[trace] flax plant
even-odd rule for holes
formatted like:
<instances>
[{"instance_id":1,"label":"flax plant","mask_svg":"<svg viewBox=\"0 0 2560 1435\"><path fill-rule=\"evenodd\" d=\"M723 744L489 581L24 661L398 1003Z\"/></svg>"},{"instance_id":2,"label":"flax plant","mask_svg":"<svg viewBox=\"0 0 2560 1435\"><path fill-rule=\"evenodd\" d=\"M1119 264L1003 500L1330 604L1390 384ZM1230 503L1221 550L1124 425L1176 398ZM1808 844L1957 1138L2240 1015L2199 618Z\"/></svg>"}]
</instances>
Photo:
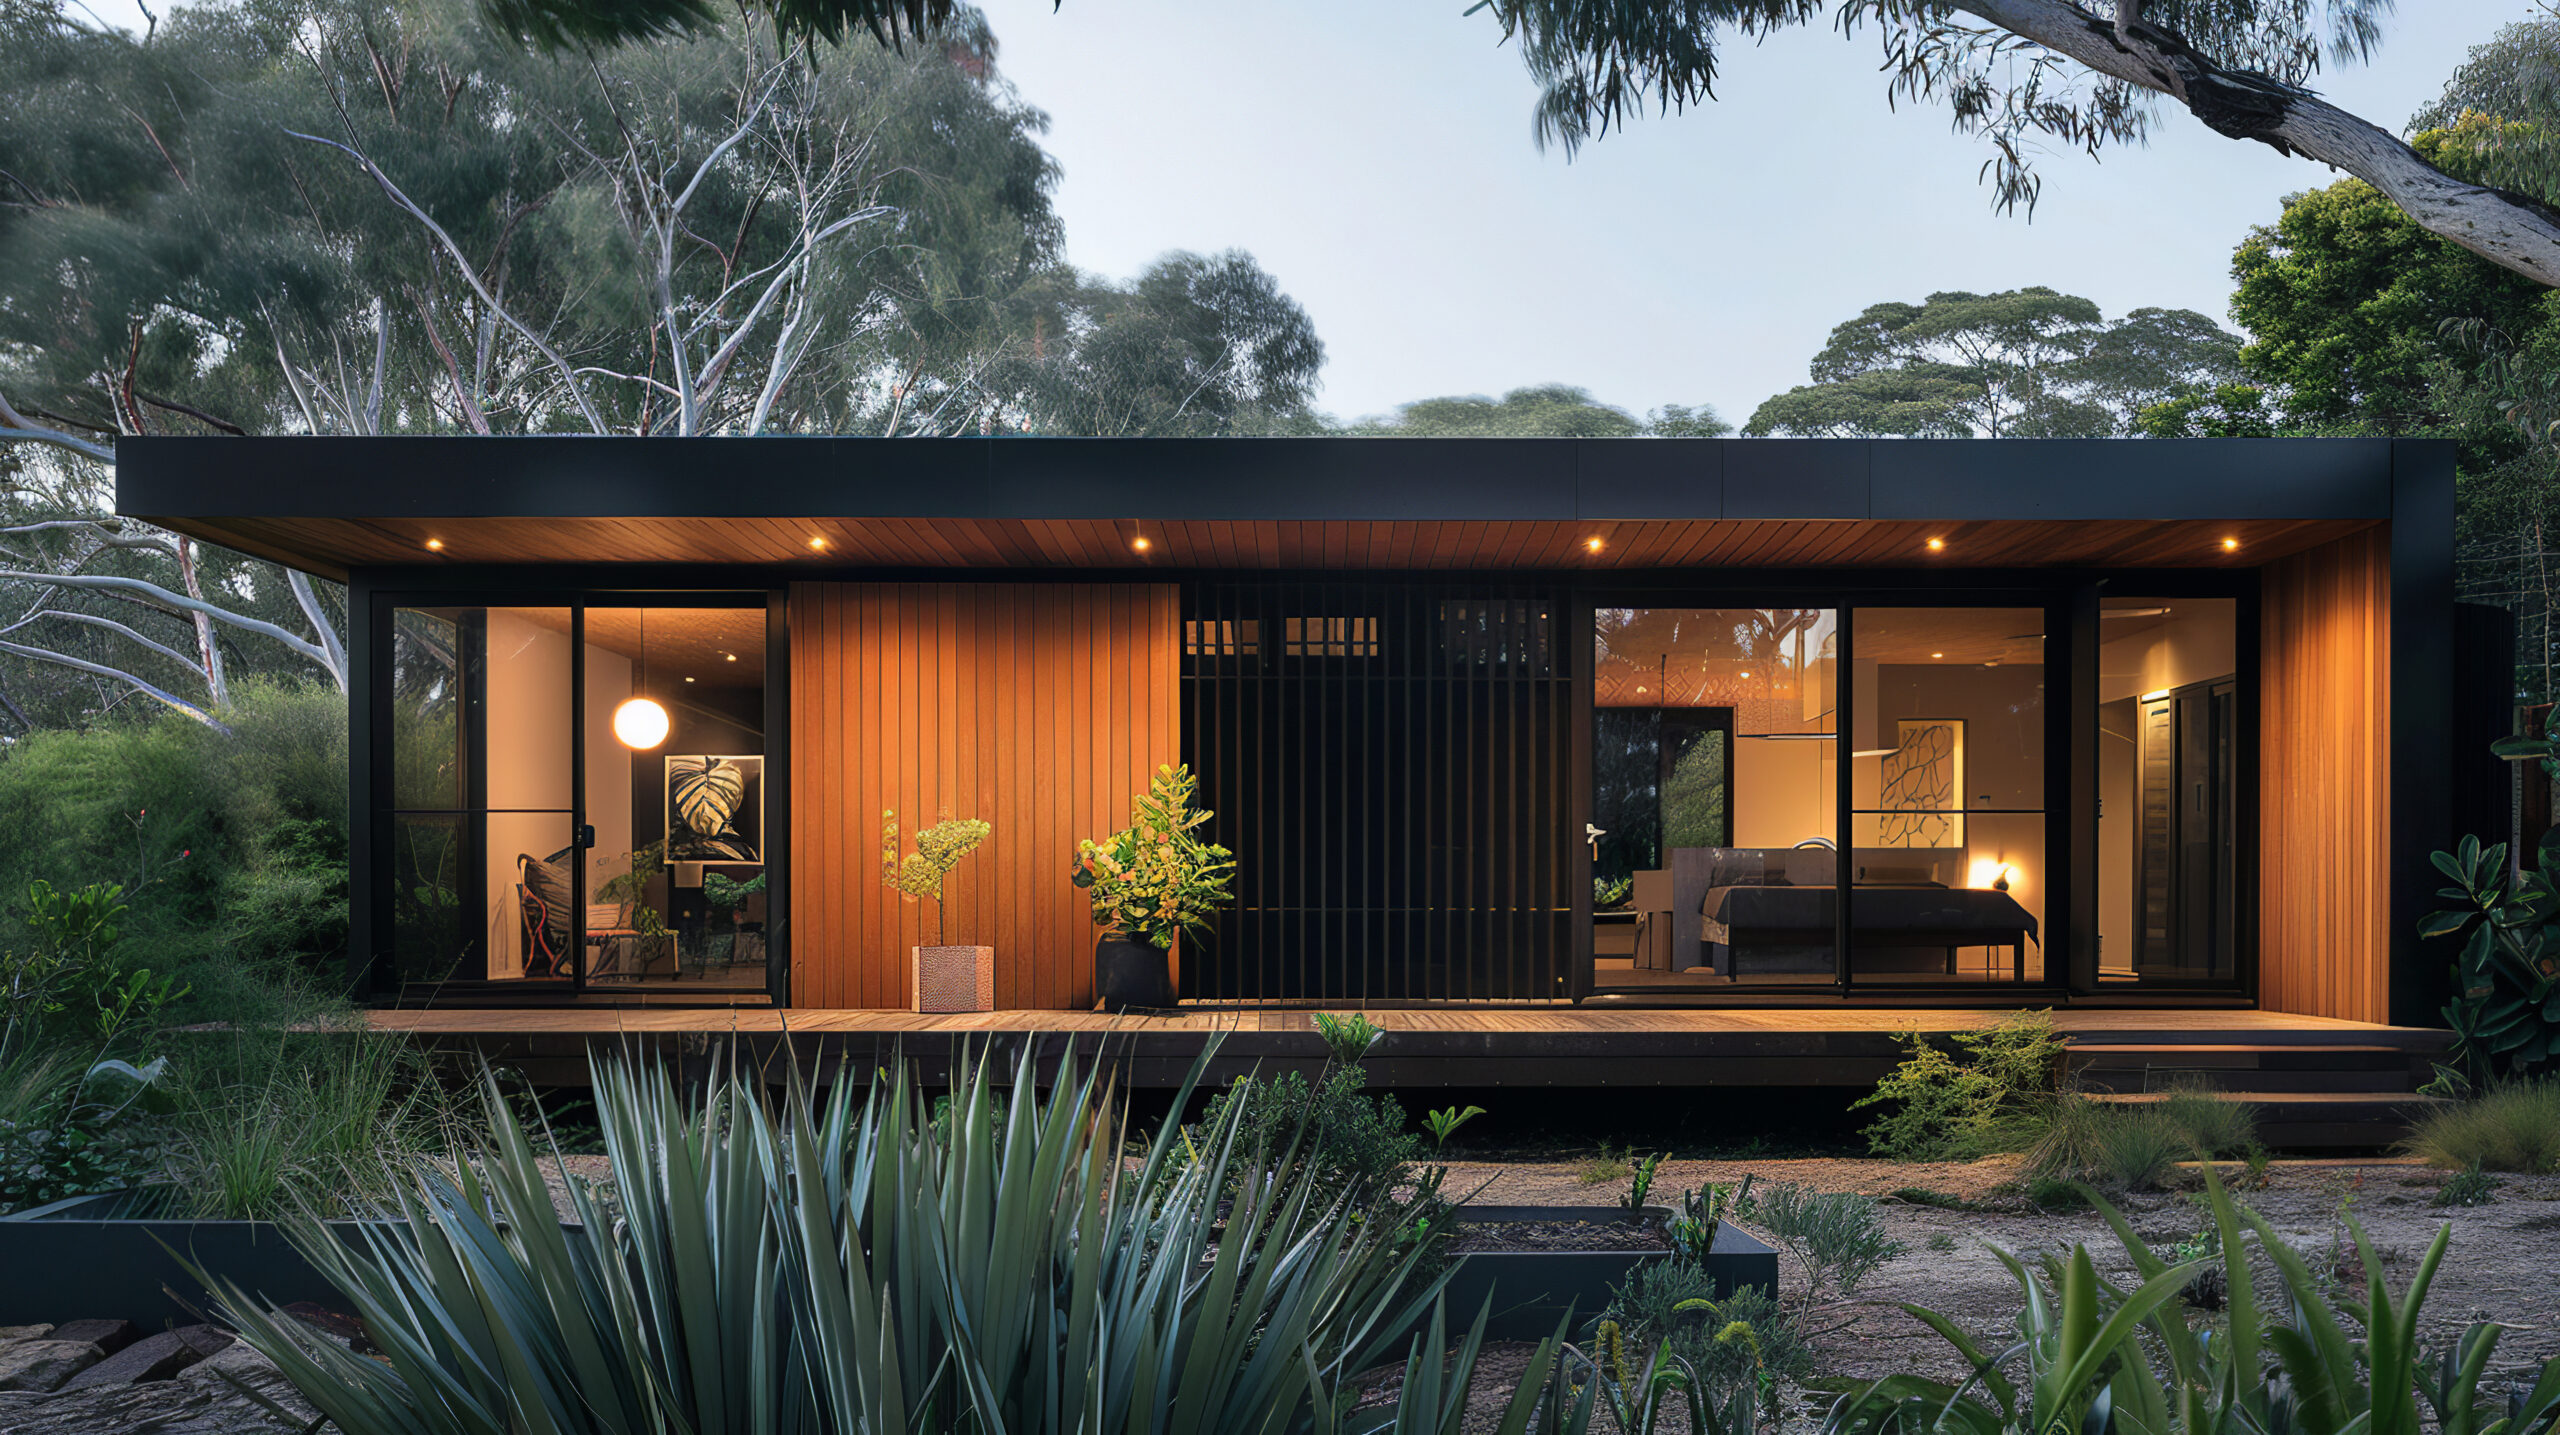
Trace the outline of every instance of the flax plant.
<instances>
[{"instance_id":1,"label":"flax plant","mask_svg":"<svg viewBox=\"0 0 2560 1435\"><path fill-rule=\"evenodd\" d=\"M1186 1142L1170 1119L1129 1159L1124 1107L1106 1078L1066 1063L1044 1095L1027 1050L1009 1072L967 1061L940 1122L900 1065L865 1089L843 1080L821 1097L794 1083L774 1099L735 1073L687 1095L663 1067L614 1058L595 1064L596 1105L614 1175L608 1192L572 1182L573 1223L556 1219L537 1143L490 1088L488 1146L450 1169L420 1164L398 1194L403 1225L372 1227L348 1246L309 1219L288 1224L289 1235L363 1320L382 1358L355 1356L226 1281L216 1285L229 1317L345 1435L658 1432L1158 1432L1175 1435L1337 1428L1346 1378L1400 1349L1439 1296L1419 1248L1398 1256L1381 1224L1250 1171L1285 1169L1288 1153L1246 1148L1232 1118Z\"/></svg>"}]
</instances>

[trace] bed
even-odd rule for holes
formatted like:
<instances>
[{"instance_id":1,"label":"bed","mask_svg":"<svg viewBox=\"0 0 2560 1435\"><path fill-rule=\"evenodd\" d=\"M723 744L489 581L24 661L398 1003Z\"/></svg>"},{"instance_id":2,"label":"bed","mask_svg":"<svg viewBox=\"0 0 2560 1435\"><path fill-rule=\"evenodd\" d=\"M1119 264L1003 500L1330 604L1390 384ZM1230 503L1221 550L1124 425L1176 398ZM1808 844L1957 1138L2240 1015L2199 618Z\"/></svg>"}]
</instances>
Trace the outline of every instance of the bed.
<instances>
[{"instance_id":1,"label":"bed","mask_svg":"<svg viewBox=\"0 0 2560 1435\"><path fill-rule=\"evenodd\" d=\"M1957 951L1967 947L2009 948L2015 980L2025 980L2027 943L2039 940L2037 920L2007 892L1915 883L1855 886L1851 906L1853 950L1862 955L1895 951L1942 951L1947 975L1955 974ZM1837 939L1837 886L1734 884L1707 887L1698 906L1706 963L1724 976L1739 977L1749 968L1767 972L1832 970L1831 951Z\"/></svg>"}]
</instances>

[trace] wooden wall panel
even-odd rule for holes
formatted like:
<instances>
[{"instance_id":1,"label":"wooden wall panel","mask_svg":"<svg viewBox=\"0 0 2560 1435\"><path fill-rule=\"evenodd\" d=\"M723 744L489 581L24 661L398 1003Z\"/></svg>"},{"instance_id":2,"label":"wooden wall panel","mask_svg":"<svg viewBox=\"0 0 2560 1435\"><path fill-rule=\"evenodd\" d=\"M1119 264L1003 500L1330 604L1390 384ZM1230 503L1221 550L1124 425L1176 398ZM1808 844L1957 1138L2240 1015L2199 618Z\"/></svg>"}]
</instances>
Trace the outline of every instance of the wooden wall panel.
<instances>
[{"instance_id":1,"label":"wooden wall panel","mask_svg":"<svg viewBox=\"0 0 2560 1435\"><path fill-rule=\"evenodd\" d=\"M1086 903L1067 878L1075 843L1125 826L1130 795L1142 791L1157 764L1179 761L1179 590L1167 584L796 584L790 590L793 783L793 1002L801 1007L900 1008L909 1002L908 947L930 939L931 906L906 902L879 882L879 813L894 807L906 833L948 815L989 820L994 833L950 878L946 940L995 946L999 1008L1089 1009L1094 932Z\"/></svg>"},{"instance_id":2,"label":"wooden wall panel","mask_svg":"<svg viewBox=\"0 0 2560 1435\"><path fill-rule=\"evenodd\" d=\"M2377 528L2268 564L2262 578L2260 721L2260 1006L2276 1012L2387 1022L2390 939L2390 592L2388 531Z\"/></svg>"}]
</instances>

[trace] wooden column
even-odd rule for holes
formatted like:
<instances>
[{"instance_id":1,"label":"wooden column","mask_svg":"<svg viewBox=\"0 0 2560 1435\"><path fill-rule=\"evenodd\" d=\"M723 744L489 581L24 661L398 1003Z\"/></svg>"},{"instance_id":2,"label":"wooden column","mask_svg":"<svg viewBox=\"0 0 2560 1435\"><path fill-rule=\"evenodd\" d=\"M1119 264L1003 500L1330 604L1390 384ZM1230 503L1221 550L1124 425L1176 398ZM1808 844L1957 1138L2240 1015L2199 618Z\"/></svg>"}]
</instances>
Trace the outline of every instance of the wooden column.
<instances>
[{"instance_id":1,"label":"wooden column","mask_svg":"<svg viewBox=\"0 0 2560 1435\"><path fill-rule=\"evenodd\" d=\"M790 589L793 739L793 1002L800 1007L899 1008L909 1003L908 947L931 940L932 907L905 901L880 883L880 814L893 807L906 834L946 816L984 818L994 832L950 878L944 941L994 946L999 1008L1085 1009L1092 1005L1090 908L1068 877L1076 841L1117 831L1157 765L1180 761L1178 589L1162 584L970 583L800 583Z\"/></svg>"},{"instance_id":2,"label":"wooden column","mask_svg":"<svg viewBox=\"0 0 2560 1435\"><path fill-rule=\"evenodd\" d=\"M2261 573L2259 1000L2267 1010L2375 1022L2388 1021L2391 938L2391 593L2388 531L2379 527L2270 563Z\"/></svg>"}]
</instances>

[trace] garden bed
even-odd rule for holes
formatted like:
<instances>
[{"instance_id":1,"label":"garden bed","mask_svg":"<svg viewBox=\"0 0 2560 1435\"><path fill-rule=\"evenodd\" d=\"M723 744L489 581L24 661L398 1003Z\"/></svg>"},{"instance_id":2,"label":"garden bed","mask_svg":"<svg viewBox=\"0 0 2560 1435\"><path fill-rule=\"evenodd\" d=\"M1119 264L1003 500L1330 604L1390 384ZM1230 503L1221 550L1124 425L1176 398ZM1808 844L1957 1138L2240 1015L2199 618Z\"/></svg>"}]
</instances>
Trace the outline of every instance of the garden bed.
<instances>
[{"instance_id":1,"label":"garden bed","mask_svg":"<svg viewBox=\"0 0 2560 1435\"><path fill-rule=\"evenodd\" d=\"M1599 1315L1611 1293L1640 1263L1670 1258L1670 1248L1662 1233L1668 1211L1652 1206L1632 1218L1623 1207L1575 1206L1460 1206L1455 1215L1461 1226L1450 1251L1459 1260L1446 1288L1451 1324L1462 1327L1490 1300L1489 1337L1532 1340L1550 1334L1570 1313L1576 1327ZM1778 1274L1776 1251L1728 1222L1720 1228L1707 1267L1720 1297L1743 1285L1774 1292Z\"/></svg>"}]
</instances>

